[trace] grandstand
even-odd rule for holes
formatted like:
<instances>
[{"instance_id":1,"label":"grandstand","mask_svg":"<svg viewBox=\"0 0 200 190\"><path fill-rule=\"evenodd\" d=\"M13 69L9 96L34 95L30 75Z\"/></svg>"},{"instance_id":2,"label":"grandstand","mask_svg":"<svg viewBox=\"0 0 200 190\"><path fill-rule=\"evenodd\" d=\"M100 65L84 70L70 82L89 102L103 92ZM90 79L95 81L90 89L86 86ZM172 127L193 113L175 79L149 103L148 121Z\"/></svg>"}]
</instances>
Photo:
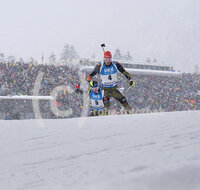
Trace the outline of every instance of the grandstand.
<instances>
[{"instance_id":1,"label":"grandstand","mask_svg":"<svg viewBox=\"0 0 200 190\"><path fill-rule=\"evenodd\" d=\"M36 118L35 114L34 113L33 105L35 104L34 100L39 102L38 103L39 109L42 115L40 116L43 118L51 118L50 104L50 100L51 100L54 98L50 96L0 96L0 119L10 119L8 120L17 119L32 119Z\"/></svg>"},{"instance_id":2,"label":"grandstand","mask_svg":"<svg viewBox=\"0 0 200 190\"><path fill-rule=\"evenodd\" d=\"M77 93L76 89L76 84L81 82L79 71L83 72L84 76L95 68L93 67L101 60L91 59L79 59L74 62L66 63L62 65L42 65L23 63L25 64L11 63L0 63L0 119L32 119L37 118L34 113L34 105L35 100L39 100L38 108L39 106L38 112L41 113L41 118L47 119L52 118L60 118L51 111L51 93L55 87L66 85L73 89L75 93L70 93L63 91L59 92L55 103L58 110L64 111L72 108L73 112L71 115L67 116L67 118L76 117L80 117L82 112L84 98L82 94ZM120 61L126 70L132 74L137 82L134 88L129 89L128 93L125 93L127 99L136 114L144 110L149 110L153 112L157 110L166 111L176 111L200 109L199 93L200 75L188 73L182 73L174 71L173 67L160 64L157 62L132 62ZM40 72L44 73L37 96L34 97L33 92L34 85L36 78ZM118 87L125 90L129 88L128 83L121 79L122 75L119 75L119 83ZM120 110L120 106L113 101L111 107L116 110ZM86 86L81 86L82 90L87 90L87 83ZM75 67L72 65L76 62Z\"/></svg>"},{"instance_id":3,"label":"grandstand","mask_svg":"<svg viewBox=\"0 0 200 190\"><path fill-rule=\"evenodd\" d=\"M198 91L196 95L197 99L196 97L197 105L198 110L200 110L200 91Z\"/></svg>"},{"instance_id":4,"label":"grandstand","mask_svg":"<svg viewBox=\"0 0 200 190\"><path fill-rule=\"evenodd\" d=\"M164 65L164 64L156 62L149 62L135 61L131 61L119 60L120 63L125 69L131 73L142 74L157 75L161 75L176 76L181 74L180 72L176 72L173 67L173 66ZM97 63L101 62L101 60L97 59L81 59L79 60L80 70L82 72L87 72L87 73L92 71L94 67Z\"/></svg>"}]
</instances>

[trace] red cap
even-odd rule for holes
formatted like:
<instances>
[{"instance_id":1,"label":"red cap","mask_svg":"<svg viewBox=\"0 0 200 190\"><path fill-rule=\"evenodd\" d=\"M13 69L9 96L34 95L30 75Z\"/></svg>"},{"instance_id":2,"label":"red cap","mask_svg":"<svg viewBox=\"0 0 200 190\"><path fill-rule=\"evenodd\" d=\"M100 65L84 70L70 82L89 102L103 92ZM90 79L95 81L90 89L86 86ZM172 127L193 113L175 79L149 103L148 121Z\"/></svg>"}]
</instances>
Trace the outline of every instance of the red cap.
<instances>
[{"instance_id":1,"label":"red cap","mask_svg":"<svg viewBox=\"0 0 200 190\"><path fill-rule=\"evenodd\" d=\"M106 51L105 53L104 51L104 56L105 60L106 58L110 58L111 60L112 56L112 55L110 51Z\"/></svg>"}]
</instances>

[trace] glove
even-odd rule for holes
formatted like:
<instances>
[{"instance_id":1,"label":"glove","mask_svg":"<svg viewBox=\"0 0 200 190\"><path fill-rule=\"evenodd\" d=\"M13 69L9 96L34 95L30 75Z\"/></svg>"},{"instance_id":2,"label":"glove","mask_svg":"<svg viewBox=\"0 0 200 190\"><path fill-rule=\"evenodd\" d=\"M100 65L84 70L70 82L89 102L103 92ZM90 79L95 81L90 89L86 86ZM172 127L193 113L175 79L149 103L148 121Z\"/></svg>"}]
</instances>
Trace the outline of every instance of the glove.
<instances>
[{"instance_id":1,"label":"glove","mask_svg":"<svg viewBox=\"0 0 200 190\"><path fill-rule=\"evenodd\" d=\"M130 79L130 86L134 86L136 81L132 79Z\"/></svg>"},{"instance_id":2,"label":"glove","mask_svg":"<svg viewBox=\"0 0 200 190\"><path fill-rule=\"evenodd\" d=\"M94 81L90 81L89 83L90 87L97 87L98 86L98 82Z\"/></svg>"},{"instance_id":3,"label":"glove","mask_svg":"<svg viewBox=\"0 0 200 190\"><path fill-rule=\"evenodd\" d=\"M94 85L93 81L89 82L88 80L90 87L93 87Z\"/></svg>"}]
</instances>

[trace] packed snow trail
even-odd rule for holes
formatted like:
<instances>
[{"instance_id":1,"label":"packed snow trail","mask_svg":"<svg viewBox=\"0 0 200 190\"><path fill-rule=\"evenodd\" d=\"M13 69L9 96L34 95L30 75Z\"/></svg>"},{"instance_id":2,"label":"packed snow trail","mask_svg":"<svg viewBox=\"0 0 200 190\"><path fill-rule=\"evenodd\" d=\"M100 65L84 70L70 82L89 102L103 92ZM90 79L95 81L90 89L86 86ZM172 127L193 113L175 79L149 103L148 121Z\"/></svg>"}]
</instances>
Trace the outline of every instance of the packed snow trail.
<instances>
[{"instance_id":1,"label":"packed snow trail","mask_svg":"<svg viewBox=\"0 0 200 190\"><path fill-rule=\"evenodd\" d=\"M190 111L188 112L181 112L161 113L108 116L85 118L51 120L35 121L37 120L14 121L0 121L0 190L64 190L68 189L77 190L134 190L200 190L200 111Z\"/></svg>"}]
</instances>

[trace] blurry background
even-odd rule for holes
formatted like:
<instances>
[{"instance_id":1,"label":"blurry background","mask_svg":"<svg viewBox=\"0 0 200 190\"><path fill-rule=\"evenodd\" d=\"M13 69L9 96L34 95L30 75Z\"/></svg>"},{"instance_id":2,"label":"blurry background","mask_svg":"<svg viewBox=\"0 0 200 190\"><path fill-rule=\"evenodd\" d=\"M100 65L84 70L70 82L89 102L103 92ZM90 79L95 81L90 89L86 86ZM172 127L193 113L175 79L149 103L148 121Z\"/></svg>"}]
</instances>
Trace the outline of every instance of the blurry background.
<instances>
[{"instance_id":1,"label":"blurry background","mask_svg":"<svg viewBox=\"0 0 200 190\"><path fill-rule=\"evenodd\" d=\"M143 61L148 58L151 60L156 59L161 62L174 66L176 70L180 70L184 72L193 72L199 63L200 57L200 0L167 0L163 1L157 0L81 0L20 0L16 1L10 0L0 0L1 7L0 16L0 52L8 56L14 56L18 59L21 57L27 61L32 56L40 62L42 54L45 62L53 52L59 58L66 43L72 44L75 48L80 57L91 57L102 58L102 51L100 47L100 43L106 43L108 49L113 51L119 48L124 55L128 50L134 60Z\"/></svg>"}]
</instances>

